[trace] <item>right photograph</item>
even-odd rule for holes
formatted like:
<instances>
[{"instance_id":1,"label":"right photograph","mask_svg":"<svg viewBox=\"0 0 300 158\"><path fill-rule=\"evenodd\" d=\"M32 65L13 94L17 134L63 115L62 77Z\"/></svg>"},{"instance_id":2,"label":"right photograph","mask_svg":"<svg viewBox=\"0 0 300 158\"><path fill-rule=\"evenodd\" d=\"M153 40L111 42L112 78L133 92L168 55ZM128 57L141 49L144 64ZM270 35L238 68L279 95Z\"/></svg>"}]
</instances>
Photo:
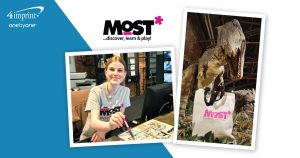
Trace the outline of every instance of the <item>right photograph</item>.
<instances>
[{"instance_id":1,"label":"right photograph","mask_svg":"<svg viewBox=\"0 0 300 158\"><path fill-rule=\"evenodd\" d=\"M231 12L190 9L185 9L183 24L180 60L177 97L176 103L177 107L175 130L174 143L183 144L231 148L255 150L255 145L256 127L258 106L262 58L263 43L265 16L260 14L254 14Z\"/></svg>"}]
</instances>

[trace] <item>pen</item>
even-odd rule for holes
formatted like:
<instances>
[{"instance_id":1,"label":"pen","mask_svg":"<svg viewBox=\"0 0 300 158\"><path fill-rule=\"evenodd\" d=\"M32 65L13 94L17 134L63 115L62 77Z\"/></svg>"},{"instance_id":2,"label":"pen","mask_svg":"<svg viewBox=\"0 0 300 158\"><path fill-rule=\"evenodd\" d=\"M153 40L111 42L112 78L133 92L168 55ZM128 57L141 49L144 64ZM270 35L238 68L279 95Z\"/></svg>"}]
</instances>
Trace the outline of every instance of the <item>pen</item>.
<instances>
[{"instance_id":1,"label":"pen","mask_svg":"<svg viewBox=\"0 0 300 158\"><path fill-rule=\"evenodd\" d=\"M123 120L125 125L129 133L133 139L134 141L135 139L130 127L129 126L126 120L124 118Z\"/></svg>"},{"instance_id":2,"label":"pen","mask_svg":"<svg viewBox=\"0 0 300 158\"><path fill-rule=\"evenodd\" d=\"M134 141L135 139L130 127L129 126L126 120L125 119L124 117L123 121L129 133L133 139ZM126 110L125 109L125 107L123 103L122 103L120 107L121 107L122 111Z\"/></svg>"}]
</instances>

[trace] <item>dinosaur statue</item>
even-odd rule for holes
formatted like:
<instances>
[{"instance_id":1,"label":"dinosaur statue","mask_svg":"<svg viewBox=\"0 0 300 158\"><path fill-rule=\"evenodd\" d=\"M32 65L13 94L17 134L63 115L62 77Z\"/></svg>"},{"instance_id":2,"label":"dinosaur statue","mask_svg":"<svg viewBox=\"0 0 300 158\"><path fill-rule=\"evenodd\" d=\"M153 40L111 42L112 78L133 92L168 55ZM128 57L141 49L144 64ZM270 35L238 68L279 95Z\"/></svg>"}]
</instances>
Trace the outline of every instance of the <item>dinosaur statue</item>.
<instances>
[{"instance_id":1,"label":"dinosaur statue","mask_svg":"<svg viewBox=\"0 0 300 158\"><path fill-rule=\"evenodd\" d=\"M220 87L224 85L223 75L226 67L228 78L231 80L240 80L243 76L244 58L246 47L246 42L244 34L240 24L238 20L235 19L229 22L228 22L221 26L216 27L218 35L217 36L217 43L215 47L205 51L197 63L189 65L183 72L181 90L181 110L185 111L188 100L194 87L201 88L209 87L211 88L216 85Z\"/></svg>"}]
</instances>

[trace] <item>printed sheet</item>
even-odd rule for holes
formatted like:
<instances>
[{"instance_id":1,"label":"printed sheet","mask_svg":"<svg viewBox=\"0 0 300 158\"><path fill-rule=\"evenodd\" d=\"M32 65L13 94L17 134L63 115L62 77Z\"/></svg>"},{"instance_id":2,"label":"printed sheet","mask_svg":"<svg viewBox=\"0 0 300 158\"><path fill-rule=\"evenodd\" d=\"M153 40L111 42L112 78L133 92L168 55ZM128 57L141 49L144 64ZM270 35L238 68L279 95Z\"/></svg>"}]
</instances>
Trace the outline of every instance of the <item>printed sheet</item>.
<instances>
[{"instance_id":1,"label":"printed sheet","mask_svg":"<svg viewBox=\"0 0 300 158\"><path fill-rule=\"evenodd\" d=\"M163 139L168 139L172 138L173 130L174 127L168 124L152 119L147 122L146 122L131 129L132 132L134 136L135 140L144 140ZM128 131L126 131L118 135L123 140L133 140L131 136Z\"/></svg>"}]
</instances>

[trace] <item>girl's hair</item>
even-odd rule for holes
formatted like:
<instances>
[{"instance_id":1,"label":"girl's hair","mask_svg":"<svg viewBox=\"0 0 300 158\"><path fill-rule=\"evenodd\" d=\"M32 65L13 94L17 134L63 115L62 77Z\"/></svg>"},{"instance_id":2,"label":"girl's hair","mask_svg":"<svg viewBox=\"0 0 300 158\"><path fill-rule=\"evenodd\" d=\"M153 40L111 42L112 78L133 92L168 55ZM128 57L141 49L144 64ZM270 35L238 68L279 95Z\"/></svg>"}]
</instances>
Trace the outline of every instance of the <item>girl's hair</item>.
<instances>
[{"instance_id":1,"label":"girl's hair","mask_svg":"<svg viewBox=\"0 0 300 158\"><path fill-rule=\"evenodd\" d=\"M123 67L124 65L124 69L126 72L126 64L123 58L119 56L113 56L113 58L112 56L106 64L105 69L106 70L107 70L109 65L113 62L118 62L122 63Z\"/></svg>"}]
</instances>

